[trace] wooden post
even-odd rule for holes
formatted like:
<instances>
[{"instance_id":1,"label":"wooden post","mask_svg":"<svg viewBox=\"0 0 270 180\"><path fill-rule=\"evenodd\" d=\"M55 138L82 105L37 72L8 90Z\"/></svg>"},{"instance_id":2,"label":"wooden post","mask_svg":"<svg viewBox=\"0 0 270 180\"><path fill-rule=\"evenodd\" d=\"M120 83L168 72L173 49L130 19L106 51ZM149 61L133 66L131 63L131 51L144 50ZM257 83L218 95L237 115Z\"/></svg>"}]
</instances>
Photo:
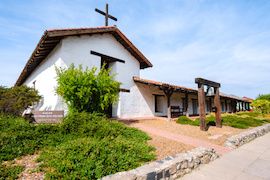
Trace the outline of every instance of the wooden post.
<instances>
[{"instance_id":1,"label":"wooden post","mask_svg":"<svg viewBox=\"0 0 270 180\"><path fill-rule=\"evenodd\" d=\"M202 84L198 84L198 101L199 105L200 121L200 129L204 131L208 130L206 128L206 121L205 123L206 119L205 106L205 98L204 85Z\"/></svg>"},{"instance_id":2,"label":"wooden post","mask_svg":"<svg viewBox=\"0 0 270 180\"><path fill-rule=\"evenodd\" d=\"M173 93L173 89L169 87L166 86L168 85L166 85L162 87L162 89L165 94L167 98L167 115L169 122L171 119L171 109L170 98Z\"/></svg>"},{"instance_id":3,"label":"wooden post","mask_svg":"<svg viewBox=\"0 0 270 180\"><path fill-rule=\"evenodd\" d=\"M185 93L185 108L184 110L186 113L187 118L189 116L188 109L188 93Z\"/></svg>"},{"instance_id":4,"label":"wooden post","mask_svg":"<svg viewBox=\"0 0 270 180\"><path fill-rule=\"evenodd\" d=\"M210 114L212 111L212 99L213 98L209 97L209 108Z\"/></svg>"},{"instance_id":5,"label":"wooden post","mask_svg":"<svg viewBox=\"0 0 270 180\"><path fill-rule=\"evenodd\" d=\"M250 111L250 103L248 101L247 106L247 110Z\"/></svg>"},{"instance_id":6,"label":"wooden post","mask_svg":"<svg viewBox=\"0 0 270 180\"><path fill-rule=\"evenodd\" d=\"M225 112L227 112L227 100L225 98Z\"/></svg>"},{"instance_id":7,"label":"wooden post","mask_svg":"<svg viewBox=\"0 0 270 180\"><path fill-rule=\"evenodd\" d=\"M205 98L204 85L208 86L209 87L213 87L214 89L215 96L214 97L214 103L216 110L215 112L216 116L216 125L217 127L221 127L221 108L220 97L219 93L220 83L201 78L195 78L195 83L198 84L198 97L200 113L200 126L201 130L206 130L206 126L205 121L206 117L205 108Z\"/></svg>"},{"instance_id":8,"label":"wooden post","mask_svg":"<svg viewBox=\"0 0 270 180\"><path fill-rule=\"evenodd\" d=\"M168 120L171 120L171 110L170 99L171 95L170 94L166 94L167 100L167 114Z\"/></svg>"},{"instance_id":9,"label":"wooden post","mask_svg":"<svg viewBox=\"0 0 270 180\"><path fill-rule=\"evenodd\" d=\"M236 113L237 111L237 101L235 99L233 102L233 112Z\"/></svg>"},{"instance_id":10,"label":"wooden post","mask_svg":"<svg viewBox=\"0 0 270 180\"><path fill-rule=\"evenodd\" d=\"M221 118L221 105L220 101L219 88L214 88L215 94L214 98L214 102L216 109L215 115L216 117L216 127L222 128L220 127L222 127Z\"/></svg>"}]
</instances>

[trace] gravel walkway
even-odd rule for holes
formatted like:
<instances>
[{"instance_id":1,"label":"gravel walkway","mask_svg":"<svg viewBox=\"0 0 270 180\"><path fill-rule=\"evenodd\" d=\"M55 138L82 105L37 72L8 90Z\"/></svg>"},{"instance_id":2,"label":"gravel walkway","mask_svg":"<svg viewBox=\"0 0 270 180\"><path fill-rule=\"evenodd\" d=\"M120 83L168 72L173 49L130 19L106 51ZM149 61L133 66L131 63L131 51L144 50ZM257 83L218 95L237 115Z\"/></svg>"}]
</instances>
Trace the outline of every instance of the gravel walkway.
<instances>
[{"instance_id":1,"label":"gravel walkway","mask_svg":"<svg viewBox=\"0 0 270 180\"><path fill-rule=\"evenodd\" d=\"M225 147L210 143L206 141L197 139L187 136L173 133L153 127L150 127L146 125L139 123L132 125L146 132L172 140L192 146L197 147L203 146L202 147L214 148L218 153L223 154L229 152L230 150L229 148Z\"/></svg>"}]
</instances>

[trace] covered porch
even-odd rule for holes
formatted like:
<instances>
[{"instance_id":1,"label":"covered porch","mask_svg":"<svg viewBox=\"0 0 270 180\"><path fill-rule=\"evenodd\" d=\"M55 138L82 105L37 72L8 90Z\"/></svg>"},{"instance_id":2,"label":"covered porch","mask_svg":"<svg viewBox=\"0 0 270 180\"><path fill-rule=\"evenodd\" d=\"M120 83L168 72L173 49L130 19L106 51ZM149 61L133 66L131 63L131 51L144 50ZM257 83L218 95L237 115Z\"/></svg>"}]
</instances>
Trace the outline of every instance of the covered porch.
<instances>
[{"instance_id":1,"label":"covered porch","mask_svg":"<svg viewBox=\"0 0 270 180\"><path fill-rule=\"evenodd\" d=\"M155 81L144 79L137 77L132 77L137 86L142 89L147 89L148 95L153 102L151 103L153 116L160 117L166 117L169 119L178 117L182 115L191 116L198 116L199 114L198 95L198 91L194 89ZM250 110L250 102L245 101L244 99L236 96L229 95L223 94L225 93L220 93L221 103L221 109L223 113L227 112L228 113L234 113L238 111L246 111ZM206 113L210 113L214 111L214 97L210 95L206 95ZM144 91L141 92L144 93Z\"/></svg>"}]
</instances>

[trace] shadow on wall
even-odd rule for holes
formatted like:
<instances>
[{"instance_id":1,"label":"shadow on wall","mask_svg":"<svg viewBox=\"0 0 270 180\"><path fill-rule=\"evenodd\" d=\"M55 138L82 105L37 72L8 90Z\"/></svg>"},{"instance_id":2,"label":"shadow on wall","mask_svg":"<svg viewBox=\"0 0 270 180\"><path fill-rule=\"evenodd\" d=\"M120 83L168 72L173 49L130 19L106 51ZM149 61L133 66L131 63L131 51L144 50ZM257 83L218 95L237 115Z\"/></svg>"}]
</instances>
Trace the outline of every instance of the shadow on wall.
<instances>
[{"instance_id":1,"label":"shadow on wall","mask_svg":"<svg viewBox=\"0 0 270 180\"><path fill-rule=\"evenodd\" d=\"M154 108L154 96L152 94L151 88L149 86L138 84L135 85L138 87L138 88L140 92L140 93L142 96L148 107L148 108L151 112L153 116L155 115Z\"/></svg>"},{"instance_id":2,"label":"shadow on wall","mask_svg":"<svg viewBox=\"0 0 270 180\"><path fill-rule=\"evenodd\" d=\"M35 110L39 110L44 104L44 97L42 96L39 102L35 104L34 103L33 109Z\"/></svg>"}]
</instances>

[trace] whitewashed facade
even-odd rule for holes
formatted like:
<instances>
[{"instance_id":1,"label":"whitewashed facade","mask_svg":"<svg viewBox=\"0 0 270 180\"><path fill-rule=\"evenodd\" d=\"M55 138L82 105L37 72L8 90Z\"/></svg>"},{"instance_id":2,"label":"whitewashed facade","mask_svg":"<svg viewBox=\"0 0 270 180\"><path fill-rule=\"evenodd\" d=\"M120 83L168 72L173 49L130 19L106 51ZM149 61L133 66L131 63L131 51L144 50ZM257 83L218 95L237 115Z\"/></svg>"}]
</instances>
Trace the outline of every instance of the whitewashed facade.
<instances>
[{"instance_id":1,"label":"whitewashed facade","mask_svg":"<svg viewBox=\"0 0 270 180\"><path fill-rule=\"evenodd\" d=\"M142 60L137 57L143 55L137 50L135 46L123 44L123 38L115 38L119 36L106 31L99 33L80 33L76 35L68 34L69 30L61 32L63 36L55 42L54 40L55 32L51 31L51 37L42 36L54 42L55 46L50 50L44 51L46 55L40 58L39 63L32 63L38 60L34 58L41 56L40 50L45 49L50 45L46 46L46 42L43 38L38 45L23 71L16 84L21 85L23 84L31 87L35 87L43 97L40 103L36 106L36 110L46 111L49 110L63 110L67 111L67 107L61 98L56 94L55 90L57 86L56 77L56 67L61 67L65 68L69 67L72 63L76 66L83 65L81 66L90 68L95 67L99 69L101 65L101 57L91 54L90 51L98 52L107 56L124 60L126 63L116 62L110 63L110 68L112 69L112 73L116 74L116 80L121 82L121 88L130 91L128 92L120 92L119 97L119 101L113 105L112 114L113 117L128 119L129 118L146 117L163 116L167 116L167 102L163 92L159 89L150 85L141 84L134 81L133 77L140 77L140 72L142 64ZM171 98L171 105L178 106L183 108L183 98L185 98L185 94L178 93L174 93ZM188 97L188 114L194 114L197 110L193 109L198 107L192 104L192 99L197 99L196 93ZM159 103L157 106L155 95L162 95L158 98ZM146 61L147 65L146 67L152 67L151 63ZM115 27L108 27L116 31L120 31ZM127 40L124 39L128 43L132 43ZM76 28L76 32L80 30ZM133 48L132 51L128 48Z\"/></svg>"}]
</instances>

